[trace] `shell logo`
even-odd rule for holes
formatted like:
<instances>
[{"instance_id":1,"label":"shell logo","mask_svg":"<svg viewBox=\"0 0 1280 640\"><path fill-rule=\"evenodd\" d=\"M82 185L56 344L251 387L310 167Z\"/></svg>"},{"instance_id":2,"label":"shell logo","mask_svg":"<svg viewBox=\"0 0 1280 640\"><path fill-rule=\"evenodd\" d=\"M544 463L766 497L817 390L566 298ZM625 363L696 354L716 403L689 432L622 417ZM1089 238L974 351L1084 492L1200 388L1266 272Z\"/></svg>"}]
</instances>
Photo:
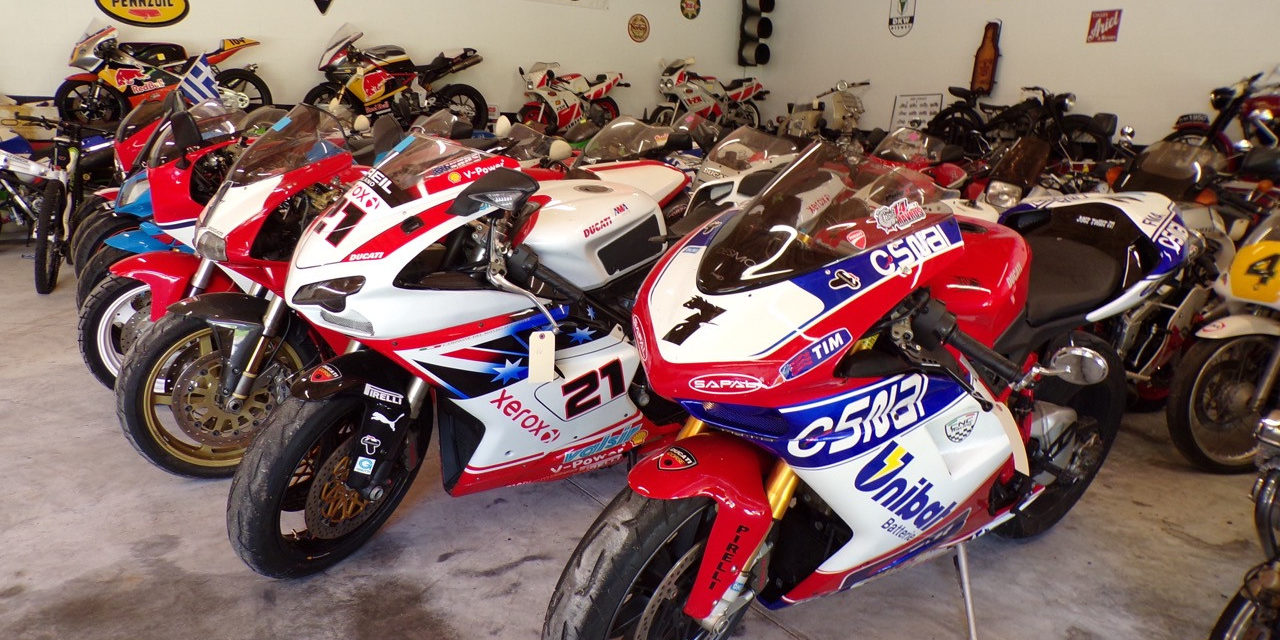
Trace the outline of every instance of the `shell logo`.
<instances>
[{"instance_id":1,"label":"shell logo","mask_svg":"<svg viewBox=\"0 0 1280 640\"><path fill-rule=\"evenodd\" d=\"M457 184L461 182L462 178L461 174L455 171L448 174L447 177L448 181L453 184Z\"/></svg>"}]
</instances>

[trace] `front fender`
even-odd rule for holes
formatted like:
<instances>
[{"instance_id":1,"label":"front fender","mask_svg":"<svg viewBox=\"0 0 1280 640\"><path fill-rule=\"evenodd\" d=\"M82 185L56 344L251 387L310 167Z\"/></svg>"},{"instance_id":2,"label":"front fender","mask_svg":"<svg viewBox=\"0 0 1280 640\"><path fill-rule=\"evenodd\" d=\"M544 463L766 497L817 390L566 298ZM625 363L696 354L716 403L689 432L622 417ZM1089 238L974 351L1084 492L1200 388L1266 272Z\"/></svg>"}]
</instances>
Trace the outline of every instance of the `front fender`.
<instances>
[{"instance_id":1,"label":"front fender","mask_svg":"<svg viewBox=\"0 0 1280 640\"><path fill-rule=\"evenodd\" d=\"M215 326L241 327L246 326L261 326L269 303L267 299L250 295L242 292L213 292L181 300L167 307L170 314L202 318Z\"/></svg>"},{"instance_id":2,"label":"front fender","mask_svg":"<svg viewBox=\"0 0 1280 640\"><path fill-rule=\"evenodd\" d=\"M1208 324L1198 330L1195 335L1199 338L1208 339L1226 339L1249 335L1263 335L1280 337L1280 321L1273 319L1251 315L1232 315Z\"/></svg>"},{"instance_id":3,"label":"front fender","mask_svg":"<svg viewBox=\"0 0 1280 640\"><path fill-rule=\"evenodd\" d=\"M77 73L66 77L64 81L86 82L93 83L98 81L98 74L85 72L86 73Z\"/></svg>"},{"instance_id":4,"label":"front fender","mask_svg":"<svg viewBox=\"0 0 1280 640\"><path fill-rule=\"evenodd\" d=\"M123 232L107 238L103 243L108 246L137 254L146 252L165 251L171 249L170 245L151 234L138 229Z\"/></svg>"},{"instance_id":5,"label":"front fender","mask_svg":"<svg viewBox=\"0 0 1280 640\"><path fill-rule=\"evenodd\" d=\"M290 389L291 395L305 401L316 401L338 395L360 395L364 393L365 384L370 384L385 390L401 393L412 381L412 376L400 366L378 352L366 349L337 356L301 374Z\"/></svg>"},{"instance_id":6,"label":"front fender","mask_svg":"<svg viewBox=\"0 0 1280 640\"><path fill-rule=\"evenodd\" d=\"M772 512L765 492L763 479L772 459L759 449L739 438L717 432L709 432L683 439L642 459L629 473L628 483L637 493L653 499L712 498L718 507L693 589L684 608L685 613L696 619L706 619L761 545L772 523Z\"/></svg>"},{"instance_id":7,"label":"front fender","mask_svg":"<svg viewBox=\"0 0 1280 640\"><path fill-rule=\"evenodd\" d=\"M139 254L127 257L113 264L109 269L113 274L138 280L150 286L151 294L151 321L158 321L172 305L187 297L190 291L191 280L200 265L200 258L190 254L168 251L160 251ZM223 292L235 290L235 284L220 270L215 270L207 288L206 292Z\"/></svg>"}]
</instances>

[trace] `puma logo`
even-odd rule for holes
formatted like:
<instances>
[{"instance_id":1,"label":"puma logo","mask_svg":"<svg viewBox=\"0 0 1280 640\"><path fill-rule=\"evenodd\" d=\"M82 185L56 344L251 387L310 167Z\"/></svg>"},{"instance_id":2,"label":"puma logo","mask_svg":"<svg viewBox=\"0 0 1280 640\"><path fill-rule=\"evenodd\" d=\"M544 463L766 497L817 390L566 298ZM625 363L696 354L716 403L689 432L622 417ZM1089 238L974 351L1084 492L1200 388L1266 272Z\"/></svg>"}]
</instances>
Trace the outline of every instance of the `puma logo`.
<instances>
[{"instance_id":1,"label":"puma logo","mask_svg":"<svg viewBox=\"0 0 1280 640\"><path fill-rule=\"evenodd\" d=\"M371 420L386 424L394 433L399 420L403 418L405 414L402 414L394 420L390 420L380 412L373 412L370 416Z\"/></svg>"}]
</instances>

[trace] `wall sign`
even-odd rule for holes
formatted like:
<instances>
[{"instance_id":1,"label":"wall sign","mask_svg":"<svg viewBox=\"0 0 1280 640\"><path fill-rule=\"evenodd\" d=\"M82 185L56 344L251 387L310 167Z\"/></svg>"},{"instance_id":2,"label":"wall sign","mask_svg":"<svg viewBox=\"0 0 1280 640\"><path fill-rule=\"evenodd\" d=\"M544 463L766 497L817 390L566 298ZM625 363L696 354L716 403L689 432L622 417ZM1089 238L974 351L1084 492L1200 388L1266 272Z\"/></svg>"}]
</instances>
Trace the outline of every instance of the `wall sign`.
<instances>
[{"instance_id":1,"label":"wall sign","mask_svg":"<svg viewBox=\"0 0 1280 640\"><path fill-rule=\"evenodd\" d=\"M633 41L637 43L645 42L650 34L650 24L646 16L642 14L634 14L629 19L627 23L627 30L628 34Z\"/></svg>"},{"instance_id":2,"label":"wall sign","mask_svg":"<svg viewBox=\"0 0 1280 640\"><path fill-rule=\"evenodd\" d=\"M913 28L916 10L916 0L890 0L890 9L888 23L888 28L891 34L896 37L902 37L908 34Z\"/></svg>"},{"instance_id":3,"label":"wall sign","mask_svg":"<svg viewBox=\"0 0 1280 640\"><path fill-rule=\"evenodd\" d=\"M896 96L891 120L890 130L905 127L920 126L928 121L942 109L942 94L922 94L900 95Z\"/></svg>"},{"instance_id":4,"label":"wall sign","mask_svg":"<svg viewBox=\"0 0 1280 640\"><path fill-rule=\"evenodd\" d=\"M531 0L531 1L548 3L569 6L596 9L608 9L608 0Z\"/></svg>"},{"instance_id":5,"label":"wall sign","mask_svg":"<svg viewBox=\"0 0 1280 640\"><path fill-rule=\"evenodd\" d=\"M686 19L693 20L700 14L701 6L700 0L680 0L680 12Z\"/></svg>"},{"instance_id":6,"label":"wall sign","mask_svg":"<svg viewBox=\"0 0 1280 640\"><path fill-rule=\"evenodd\" d=\"M332 4L332 0L315 0L315 4L322 15L326 13Z\"/></svg>"},{"instance_id":7,"label":"wall sign","mask_svg":"<svg viewBox=\"0 0 1280 640\"><path fill-rule=\"evenodd\" d=\"M1106 42L1113 42L1117 41L1122 10L1092 11L1088 30L1085 43Z\"/></svg>"},{"instance_id":8,"label":"wall sign","mask_svg":"<svg viewBox=\"0 0 1280 640\"><path fill-rule=\"evenodd\" d=\"M160 27L177 23L187 16L189 9L188 0L95 0L95 5L103 12L114 19L131 25L147 27Z\"/></svg>"}]
</instances>

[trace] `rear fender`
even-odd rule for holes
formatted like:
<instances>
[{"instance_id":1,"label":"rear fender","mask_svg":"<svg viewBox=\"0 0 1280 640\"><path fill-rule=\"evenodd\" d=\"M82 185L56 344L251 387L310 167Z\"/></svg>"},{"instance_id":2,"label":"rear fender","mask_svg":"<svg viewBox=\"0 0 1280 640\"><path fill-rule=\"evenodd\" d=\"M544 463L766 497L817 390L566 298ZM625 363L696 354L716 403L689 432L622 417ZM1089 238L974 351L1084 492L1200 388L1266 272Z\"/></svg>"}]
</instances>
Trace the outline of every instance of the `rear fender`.
<instances>
[{"instance_id":1,"label":"rear fender","mask_svg":"<svg viewBox=\"0 0 1280 640\"><path fill-rule=\"evenodd\" d=\"M716 502L718 507L693 589L684 608L687 614L697 619L706 618L760 547L772 523L772 512L765 492L763 479L771 459L768 455L740 438L717 432L708 432L680 440L673 445L643 458L629 473L628 482L633 491L650 498L667 500L706 496Z\"/></svg>"},{"instance_id":2,"label":"rear fender","mask_svg":"<svg viewBox=\"0 0 1280 640\"><path fill-rule=\"evenodd\" d=\"M150 287L152 299L151 308L151 320L156 321L163 317L171 306L189 295L191 288L191 280L200 265L200 258L190 254L166 251L144 253L127 257L113 264L109 269L113 274L142 281ZM215 269L206 292L227 292L235 290L236 286L224 272Z\"/></svg>"},{"instance_id":3,"label":"rear fender","mask_svg":"<svg viewBox=\"0 0 1280 640\"><path fill-rule=\"evenodd\" d=\"M1268 318L1251 315L1232 315L1208 324L1198 330L1195 335L1199 338L1208 339L1227 339L1249 335L1262 335L1280 337L1280 321Z\"/></svg>"}]
</instances>

